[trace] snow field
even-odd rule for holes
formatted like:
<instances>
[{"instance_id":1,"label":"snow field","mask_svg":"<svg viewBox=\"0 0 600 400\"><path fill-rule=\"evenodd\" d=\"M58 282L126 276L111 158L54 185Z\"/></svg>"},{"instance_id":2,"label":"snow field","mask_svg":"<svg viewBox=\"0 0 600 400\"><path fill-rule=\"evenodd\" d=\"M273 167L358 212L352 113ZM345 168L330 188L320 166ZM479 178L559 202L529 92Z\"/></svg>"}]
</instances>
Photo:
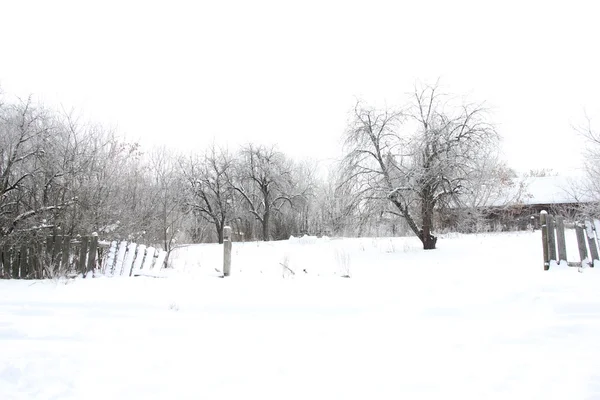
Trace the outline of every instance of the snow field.
<instances>
[{"instance_id":1,"label":"snow field","mask_svg":"<svg viewBox=\"0 0 600 400\"><path fill-rule=\"evenodd\" d=\"M166 278L102 278L68 281L0 281L0 399L366 399L443 399L589 399L600 398L600 275L596 270L559 267L543 272L540 232L470 235L447 234L438 241L438 250L423 252L416 238L319 239L308 237L268 243L233 243L232 277L218 279L222 261L221 245L197 245L179 248L171 256ZM576 247L568 236L570 259L577 259Z\"/></svg>"}]
</instances>

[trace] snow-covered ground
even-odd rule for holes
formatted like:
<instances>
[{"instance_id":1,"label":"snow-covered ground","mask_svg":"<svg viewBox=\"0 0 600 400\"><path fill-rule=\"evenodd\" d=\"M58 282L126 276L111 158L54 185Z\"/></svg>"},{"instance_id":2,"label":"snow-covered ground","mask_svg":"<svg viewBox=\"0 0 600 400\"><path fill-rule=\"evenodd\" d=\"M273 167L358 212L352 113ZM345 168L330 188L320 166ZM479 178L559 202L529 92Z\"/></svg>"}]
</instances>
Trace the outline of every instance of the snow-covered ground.
<instances>
[{"instance_id":1,"label":"snow-covered ground","mask_svg":"<svg viewBox=\"0 0 600 400\"><path fill-rule=\"evenodd\" d=\"M272 243L234 243L232 277L218 278L223 248L216 245L198 245L181 248L172 255L167 278L102 278L65 281L0 281L0 399L465 399L600 399L600 270L557 267L544 273L542 266L540 232L468 235L448 235L439 239L437 251L422 251L416 238L338 239L301 238Z\"/></svg>"}]
</instances>

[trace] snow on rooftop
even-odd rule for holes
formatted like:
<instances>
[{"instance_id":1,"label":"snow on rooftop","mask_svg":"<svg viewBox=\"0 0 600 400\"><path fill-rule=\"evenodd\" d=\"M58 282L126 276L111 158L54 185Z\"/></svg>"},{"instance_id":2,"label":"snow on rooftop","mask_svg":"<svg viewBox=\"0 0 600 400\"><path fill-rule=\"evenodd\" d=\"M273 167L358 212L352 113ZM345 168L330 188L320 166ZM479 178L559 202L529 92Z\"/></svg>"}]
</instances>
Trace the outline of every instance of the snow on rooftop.
<instances>
[{"instance_id":1,"label":"snow on rooftop","mask_svg":"<svg viewBox=\"0 0 600 400\"><path fill-rule=\"evenodd\" d=\"M532 177L524 179L524 195L519 201L523 204L531 205L536 204L577 203L586 200L582 199L579 181L574 178L561 176L548 176L546 177Z\"/></svg>"},{"instance_id":2,"label":"snow on rooftop","mask_svg":"<svg viewBox=\"0 0 600 400\"><path fill-rule=\"evenodd\" d=\"M529 205L544 204L569 204L593 201L593 197L583 189L582 179L568 176L548 176L544 177L531 177L515 180L514 184L501 196L492 200L490 206L503 206L509 204Z\"/></svg>"}]
</instances>

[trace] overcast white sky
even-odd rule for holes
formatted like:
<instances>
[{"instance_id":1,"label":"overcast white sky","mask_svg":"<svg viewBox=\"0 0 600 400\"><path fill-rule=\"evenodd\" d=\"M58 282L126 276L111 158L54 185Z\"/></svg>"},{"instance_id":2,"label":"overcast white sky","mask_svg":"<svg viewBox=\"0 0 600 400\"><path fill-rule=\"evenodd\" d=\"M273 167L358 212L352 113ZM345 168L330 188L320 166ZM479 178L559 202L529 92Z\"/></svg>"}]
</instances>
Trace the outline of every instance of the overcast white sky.
<instances>
[{"instance_id":1,"label":"overcast white sky","mask_svg":"<svg viewBox=\"0 0 600 400\"><path fill-rule=\"evenodd\" d=\"M31 92L46 103L74 106L99 122L118 125L119 131L145 143L170 144L181 149L201 149L215 138L232 146L244 142L278 143L282 150L296 157L326 158L339 156L339 142L356 96L372 102L403 103L416 81L434 82L439 77L447 92L463 95L476 102L485 101L502 136L504 156L516 170L548 167L569 174L580 164L581 144L571 125L583 122L584 110L595 118L600 130L600 11L593 1L506 1L295 1L52 1L0 0L0 86L9 94L26 95Z\"/></svg>"}]
</instances>

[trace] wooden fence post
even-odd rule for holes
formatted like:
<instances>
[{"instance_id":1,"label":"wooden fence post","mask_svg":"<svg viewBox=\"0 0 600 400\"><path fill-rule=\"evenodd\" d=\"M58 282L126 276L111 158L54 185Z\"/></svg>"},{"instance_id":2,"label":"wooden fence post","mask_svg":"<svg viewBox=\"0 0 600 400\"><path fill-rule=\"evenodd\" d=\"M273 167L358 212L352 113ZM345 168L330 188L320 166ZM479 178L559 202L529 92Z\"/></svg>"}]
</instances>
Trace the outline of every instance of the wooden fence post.
<instances>
[{"instance_id":1,"label":"wooden fence post","mask_svg":"<svg viewBox=\"0 0 600 400\"><path fill-rule=\"evenodd\" d=\"M98 244L98 237L97 235L93 235L91 239L88 252L89 252L88 258L87 269L83 276L86 277L89 272L95 270L96 256Z\"/></svg>"},{"instance_id":2,"label":"wooden fence post","mask_svg":"<svg viewBox=\"0 0 600 400\"><path fill-rule=\"evenodd\" d=\"M120 241L116 255L114 270L113 274L117 276L121 275L123 271L124 262L126 254L127 248L127 242L125 241Z\"/></svg>"},{"instance_id":3,"label":"wooden fence post","mask_svg":"<svg viewBox=\"0 0 600 400\"><path fill-rule=\"evenodd\" d=\"M548 242L548 238L547 215L547 211L540 211L540 223L541 227L542 237L543 247L542 245L543 250L544 270L549 270L549 265Z\"/></svg>"},{"instance_id":4,"label":"wooden fence post","mask_svg":"<svg viewBox=\"0 0 600 400\"><path fill-rule=\"evenodd\" d=\"M131 276L135 276L140 275L140 272L142 268L143 263L145 259L146 247L145 245L139 245L138 247L137 245L136 257L132 267Z\"/></svg>"},{"instance_id":5,"label":"wooden fence post","mask_svg":"<svg viewBox=\"0 0 600 400\"><path fill-rule=\"evenodd\" d=\"M555 227L555 223L554 216L550 215L547 215L547 222L548 244L548 257L550 261L555 260L553 261L558 261L556 253L556 242Z\"/></svg>"},{"instance_id":6,"label":"wooden fence post","mask_svg":"<svg viewBox=\"0 0 600 400\"><path fill-rule=\"evenodd\" d=\"M86 272L86 268L87 264L86 260L87 252L88 238L89 237L85 236L81 239L80 249L79 262L77 266L76 267L76 272L79 273L83 274L85 276Z\"/></svg>"},{"instance_id":7,"label":"wooden fence post","mask_svg":"<svg viewBox=\"0 0 600 400\"><path fill-rule=\"evenodd\" d=\"M564 218L561 216L556 216L556 232L558 248L558 262L564 261L567 262L566 242L565 238L564 223Z\"/></svg>"},{"instance_id":8,"label":"wooden fence post","mask_svg":"<svg viewBox=\"0 0 600 400\"><path fill-rule=\"evenodd\" d=\"M594 260L599 260L598 249L596 243L595 234L592 223L589 221L585 221L585 228L589 246L591 262L590 266L593 267L594 265Z\"/></svg>"},{"instance_id":9,"label":"wooden fence post","mask_svg":"<svg viewBox=\"0 0 600 400\"><path fill-rule=\"evenodd\" d=\"M583 268L585 262L588 257L587 256L587 249L584 230L581 224L577 223L575 227L578 244L579 253L581 261L581 265Z\"/></svg>"},{"instance_id":10,"label":"wooden fence post","mask_svg":"<svg viewBox=\"0 0 600 400\"><path fill-rule=\"evenodd\" d=\"M134 260L135 260L137 244L133 242L129 242L126 251L126 255L124 259L123 264L121 275L129 277L132 271Z\"/></svg>"},{"instance_id":11,"label":"wooden fence post","mask_svg":"<svg viewBox=\"0 0 600 400\"><path fill-rule=\"evenodd\" d=\"M107 254L106 259L103 263L103 268L104 274L109 275L113 275L114 273L114 267L117 251L118 244L117 241L112 241L108 250Z\"/></svg>"},{"instance_id":12,"label":"wooden fence post","mask_svg":"<svg viewBox=\"0 0 600 400\"><path fill-rule=\"evenodd\" d=\"M223 234L224 254L223 276L230 276L231 258L231 249L232 251L231 234L232 230L230 226L225 226Z\"/></svg>"}]
</instances>

